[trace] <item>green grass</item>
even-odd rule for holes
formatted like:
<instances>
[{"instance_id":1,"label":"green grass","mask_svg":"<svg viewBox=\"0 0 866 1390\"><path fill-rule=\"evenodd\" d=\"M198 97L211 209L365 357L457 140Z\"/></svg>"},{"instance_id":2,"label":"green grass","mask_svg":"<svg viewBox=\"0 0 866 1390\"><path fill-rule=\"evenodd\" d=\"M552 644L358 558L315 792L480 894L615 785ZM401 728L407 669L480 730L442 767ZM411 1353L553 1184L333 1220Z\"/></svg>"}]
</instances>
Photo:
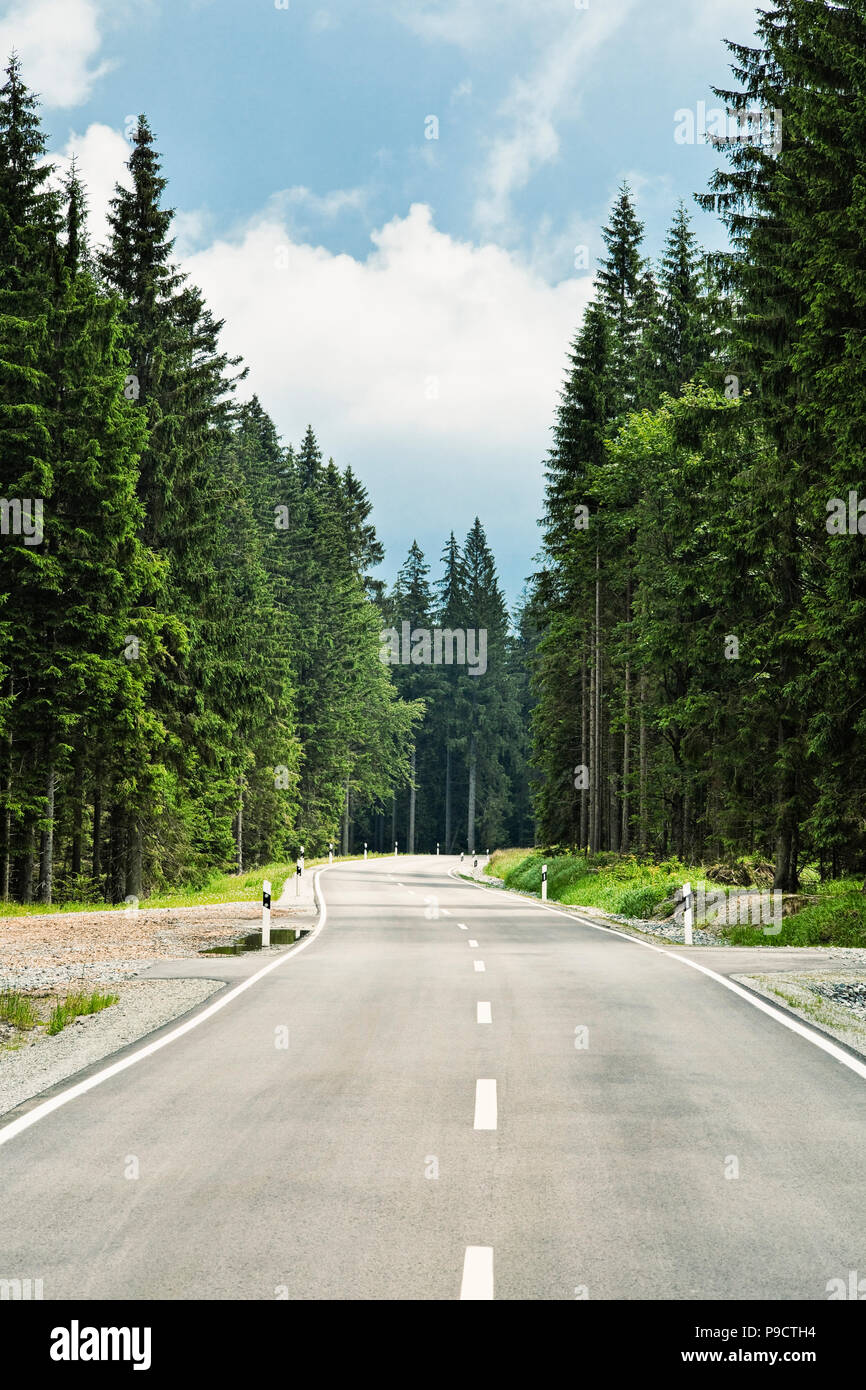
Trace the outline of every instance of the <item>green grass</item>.
<instances>
[{"instance_id":1,"label":"green grass","mask_svg":"<svg viewBox=\"0 0 866 1390\"><path fill-rule=\"evenodd\" d=\"M687 880L694 884L706 881L704 867L685 865L674 859L655 865L626 856L603 853L590 858L579 855L546 855L536 850L521 849L496 852L488 872L502 879L506 887L541 896L541 864L548 863L548 898L563 905L594 907L614 915L648 919L656 906L674 893ZM804 889L820 899L784 919L779 934L765 934L760 925L713 926L713 932L734 946L834 946L866 948L866 894L860 891L860 879L848 878L819 883L804 872Z\"/></svg>"},{"instance_id":2,"label":"green grass","mask_svg":"<svg viewBox=\"0 0 866 1390\"><path fill-rule=\"evenodd\" d=\"M51 1035L56 1035L77 1016L92 1015L118 1002L119 995L113 994L103 994L97 991L90 993L79 992L69 995L63 1002L56 1005L52 1012L48 1023L47 1032Z\"/></svg>"},{"instance_id":3,"label":"green grass","mask_svg":"<svg viewBox=\"0 0 866 1390\"><path fill-rule=\"evenodd\" d=\"M797 913L783 919L780 933L766 937L760 928L745 924L727 928L723 935L734 945L747 945L815 947L829 946L866 948L866 894L852 888L850 879L841 891L824 893L820 902L809 905Z\"/></svg>"},{"instance_id":4,"label":"green grass","mask_svg":"<svg viewBox=\"0 0 866 1390\"><path fill-rule=\"evenodd\" d=\"M32 1001L29 997L11 989L0 991L0 1019L19 1029L29 1029L35 1026L39 1020Z\"/></svg>"},{"instance_id":5,"label":"green grass","mask_svg":"<svg viewBox=\"0 0 866 1390\"><path fill-rule=\"evenodd\" d=\"M139 909L213 905L235 902L254 902L260 900L263 880L268 879L272 882L272 899L276 901L287 881L295 876L296 862L276 862L241 874L218 873L211 876L206 884L163 891L139 900ZM129 905L124 903L116 904L98 901L76 901L58 902L48 906L39 903L23 904L0 900L0 918L77 912L124 911ZM329 862L325 856L305 859L305 871ZM344 858L352 861L363 857L362 850ZM390 858L394 855L368 853L368 858ZM334 855L334 864L345 857Z\"/></svg>"},{"instance_id":6,"label":"green grass","mask_svg":"<svg viewBox=\"0 0 866 1390\"><path fill-rule=\"evenodd\" d=\"M548 866L548 896L550 900L573 906L591 906L614 914L637 917L650 915L654 907L672 894L694 871L672 859L659 865L639 861L630 856L619 856L608 853L587 857L580 855L546 855L534 850L498 852L493 858L491 873L502 878L506 887L539 895L541 890L541 866L546 862Z\"/></svg>"}]
</instances>

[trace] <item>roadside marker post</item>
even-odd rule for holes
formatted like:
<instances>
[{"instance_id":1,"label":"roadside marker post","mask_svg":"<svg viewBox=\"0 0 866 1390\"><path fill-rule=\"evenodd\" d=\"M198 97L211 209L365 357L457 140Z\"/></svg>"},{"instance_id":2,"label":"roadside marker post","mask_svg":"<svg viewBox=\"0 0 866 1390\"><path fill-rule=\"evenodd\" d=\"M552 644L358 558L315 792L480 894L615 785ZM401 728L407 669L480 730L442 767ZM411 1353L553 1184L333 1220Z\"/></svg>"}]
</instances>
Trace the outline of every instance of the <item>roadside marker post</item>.
<instances>
[{"instance_id":1,"label":"roadside marker post","mask_svg":"<svg viewBox=\"0 0 866 1390\"><path fill-rule=\"evenodd\" d=\"M364 842L364 860L368 859L367 858L367 842Z\"/></svg>"},{"instance_id":2,"label":"roadside marker post","mask_svg":"<svg viewBox=\"0 0 866 1390\"><path fill-rule=\"evenodd\" d=\"M329 843L329 864L333 864L333 843Z\"/></svg>"},{"instance_id":3,"label":"roadside marker post","mask_svg":"<svg viewBox=\"0 0 866 1390\"><path fill-rule=\"evenodd\" d=\"M436 852L437 856L439 855L440 851L440 847L439 842L437 842L436 847Z\"/></svg>"},{"instance_id":4,"label":"roadside marker post","mask_svg":"<svg viewBox=\"0 0 866 1390\"><path fill-rule=\"evenodd\" d=\"M478 863L478 859L476 854L473 859L473 873L477 872Z\"/></svg>"},{"instance_id":5,"label":"roadside marker post","mask_svg":"<svg viewBox=\"0 0 866 1390\"><path fill-rule=\"evenodd\" d=\"M686 883L683 888L684 908L684 944L688 946L693 945L693 908L692 889L690 883Z\"/></svg>"},{"instance_id":6,"label":"roadside marker post","mask_svg":"<svg viewBox=\"0 0 866 1390\"><path fill-rule=\"evenodd\" d=\"M542 901L547 902L547 864L542 864L542 883L541 887Z\"/></svg>"},{"instance_id":7,"label":"roadside marker post","mask_svg":"<svg viewBox=\"0 0 866 1390\"><path fill-rule=\"evenodd\" d=\"M399 842L395 841L394 846L394 857L398 857L398 843Z\"/></svg>"},{"instance_id":8,"label":"roadside marker post","mask_svg":"<svg viewBox=\"0 0 866 1390\"><path fill-rule=\"evenodd\" d=\"M302 874L302 861L300 858L297 862L296 871L296 898L300 893L300 886Z\"/></svg>"},{"instance_id":9,"label":"roadside marker post","mask_svg":"<svg viewBox=\"0 0 866 1390\"><path fill-rule=\"evenodd\" d=\"M262 891L262 948L270 947L271 892L272 886L270 880L264 880Z\"/></svg>"}]
</instances>

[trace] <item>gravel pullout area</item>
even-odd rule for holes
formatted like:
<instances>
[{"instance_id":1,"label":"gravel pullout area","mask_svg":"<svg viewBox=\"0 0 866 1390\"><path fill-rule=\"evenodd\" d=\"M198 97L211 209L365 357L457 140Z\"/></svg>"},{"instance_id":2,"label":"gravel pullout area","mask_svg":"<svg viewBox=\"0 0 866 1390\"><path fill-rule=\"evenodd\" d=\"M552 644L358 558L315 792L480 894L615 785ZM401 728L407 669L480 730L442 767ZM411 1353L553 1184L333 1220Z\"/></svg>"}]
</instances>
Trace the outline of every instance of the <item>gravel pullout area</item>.
<instances>
[{"instance_id":1,"label":"gravel pullout area","mask_svg":"<svg viewBox=\"0 0 866 1390\"><path fill-rule=\"evenodd\" d=\"M219 980L197 979L167 980L131 980L118 986L119 1002L98 1013L79 1018L55 1036L42 1035L14 1050L0 1050L0 1115L138 1040L204 1001L225 984Z\"/></svg>"}]
</instances>

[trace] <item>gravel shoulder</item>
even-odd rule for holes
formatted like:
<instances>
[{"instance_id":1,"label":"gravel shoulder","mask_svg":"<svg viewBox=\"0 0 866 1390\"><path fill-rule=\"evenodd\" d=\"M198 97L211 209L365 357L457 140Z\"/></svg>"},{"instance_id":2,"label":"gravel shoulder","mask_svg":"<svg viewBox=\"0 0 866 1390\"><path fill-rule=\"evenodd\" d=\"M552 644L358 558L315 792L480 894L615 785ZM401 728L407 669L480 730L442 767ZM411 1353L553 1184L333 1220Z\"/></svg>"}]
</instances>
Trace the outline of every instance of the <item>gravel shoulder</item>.
<instances>
[{"instance_id":1,"label":"gravel shoulder","mask_svg":"<svg viewBox=\"0 0 866 1390\"><path fill-rule=\"evenodd\" d=\"M142 973L159 960L197 958L202 950L229 943L241 934L253 931L262 923L259 903L235 903L167 909L128 909L0 918L0 988L39 989L67 985L91 988L128 979ZM281 906L272 911L272 926L291 926L296 919L309 916L310 906L303 897L296 906Z\"/></svg>"},{"instance_id":2,"label":"gravel shoulder","mask_svg":"<svg viewBox=\"0 0 866 1390\"><path fill-rule=\"evenodd\" d=\"M10 1110L138 1040L200 1004L225 985L222 980L200 979L158 980L129 980L116 986L119 1002L98 1013L78 1018L54 1036L41 1033L23 1041L19 1048L0 1048L0 1116Z\"/></svg>"},{"instance_id":3,"label":"gravel shoulder","mask_svg":"<svg viewBox=\"0 0 866 1390\"><path fill-rule=\"evenodd\" d=\"M771 1002L782 1005L807 1023L813 1024L861 1055L866 1056L866 969L855 970L820 970L775 972L771 974L732 974L731 979L748 987Z\"/></svg>"}]
</instances>

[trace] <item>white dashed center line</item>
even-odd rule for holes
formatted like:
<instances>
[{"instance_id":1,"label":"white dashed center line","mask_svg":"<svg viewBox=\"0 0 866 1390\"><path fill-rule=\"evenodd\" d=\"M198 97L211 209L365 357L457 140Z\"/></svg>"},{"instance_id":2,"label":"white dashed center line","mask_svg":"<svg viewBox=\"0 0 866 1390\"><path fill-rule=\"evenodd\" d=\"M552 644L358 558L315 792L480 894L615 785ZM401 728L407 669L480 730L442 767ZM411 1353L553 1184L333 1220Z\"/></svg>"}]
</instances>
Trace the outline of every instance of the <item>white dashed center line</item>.
<instances>
[{"instance_id":1,"label":"white dashed center line","mask_svg":"<svg viewBox=\"0 0 866 1390\"><path fill-rule=\"evenodd\" d=\"M491 1002L487 1001L477 1001L477 1024L488 1024L492 1023L492 1011Z\"/></svg>"},{"instance_id":2,"label":"white dashed center line","mask_svg":"<svg viewBox=\"0 0 866 1390\"><path fill-rule=\"evenodd\" d=\"M458 923L459 929L466 931L468 929L465 924L459 923L459 925Z\"/></svg>"},{"instance_id":3,"label":"white dashed center line","mask_svg":"<svg viewBox=\"0 0 866 1390\"><path fill-rule=\"evenodd\" d=\"M470 948L478 948L478 944L477 940L469 939L468 944Z\"/></svg>"},{"instance_id":4,"label":"white dashed center line","mask_svg":"<svg viewBox=\"0 0 866 1390\"><path fill-rule=\"evenodd\" d=\"M493 1300L493 1247L466 1247L460 1296L460 1300Z\"/></svg>"},{"instance_id":5,"label":"white dashed center line","mask_svg":"<svg viewBox=\"0 0 866 1390\"><path fill-rule=\"evenodd\" d=\"M474 1125L474 1130L497 1130L497 1099L496 1088L497 1084L495 1079L479 1079L476 1083L476 1091Z\"/></svg>"},{"instance_id":6,"label":"white dashed center line","mask_svg":"<svg viewBox=\"0 0 866 1390\"><path fill-rule=\"evenodd\" d=\"M483 961L477 959L473 961L475 972L485 972L485 965Z\"/></svg>"}]
</instances>

